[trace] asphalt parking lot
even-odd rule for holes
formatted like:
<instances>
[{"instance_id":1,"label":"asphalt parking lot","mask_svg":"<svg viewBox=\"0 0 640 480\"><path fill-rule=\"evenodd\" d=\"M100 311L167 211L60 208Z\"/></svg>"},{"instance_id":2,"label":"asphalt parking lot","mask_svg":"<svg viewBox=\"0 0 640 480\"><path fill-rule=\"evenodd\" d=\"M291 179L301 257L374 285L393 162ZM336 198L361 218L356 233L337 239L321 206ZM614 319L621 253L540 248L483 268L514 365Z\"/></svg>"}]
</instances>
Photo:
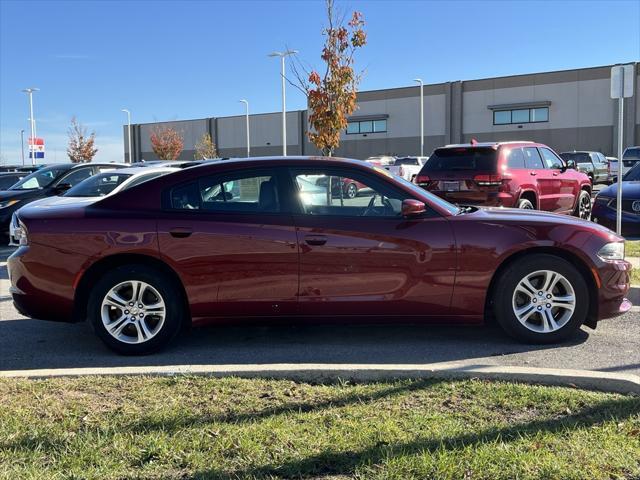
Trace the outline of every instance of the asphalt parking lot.
<instances>
[{"instance_id":1,"label":"asphalt parking lot","mask_svg":"<svg viewBox=\"0 0 640 480\"><path fill-rule=\"evenodd\" d=\"M601 323L596 331L585 328L571 343L554 346L535 346L519 344L507 337L496 327L465 328L412 326L330 326L220 327L204 328L184 333L166 351L146 357L122 357L111 352L95 337L87 324L62 324L26 319L20 316L13 307L9 294L5 259L8 251L0 251L0 370L81 367L99 367L157 365L214 365L292 363L311 363L410 364L470 360L479 365L498 365L582 369L640 374L640 313L636 312Z\"/></svg>"}]
</instances>

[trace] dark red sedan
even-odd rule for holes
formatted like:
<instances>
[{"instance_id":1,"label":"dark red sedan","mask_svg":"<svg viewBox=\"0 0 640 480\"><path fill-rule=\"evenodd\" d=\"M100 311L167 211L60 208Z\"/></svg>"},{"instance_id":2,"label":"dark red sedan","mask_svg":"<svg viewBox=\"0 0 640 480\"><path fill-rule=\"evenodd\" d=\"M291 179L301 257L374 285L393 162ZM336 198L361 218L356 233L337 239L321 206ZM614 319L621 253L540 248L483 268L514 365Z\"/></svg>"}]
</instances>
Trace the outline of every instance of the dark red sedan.
<instances>
[{"instance_id":1,"label":"dark red sedan","mask_svg":"<svg viewBox=\"0 0 640 480\"><path fill-rule=\"evenodd\" d=\"M16 308L28 317L69 322L89 320L102 340L116 351L129 354L147 353L165 345L186 325L292 318L342 321L459 324L480 324L491 314L509 334L523 341L549 343L567 338L584 324L594 328L598 320L624 313L632 307L627 299L630 264L623 260L624 240L606 228L578 219L547 213L498 208L457 207L368 163L350 160L288 157L248 159L211 163L166 175L93 203L42 203L19 210L19 234L21 246L9 259L11 290ZM329 188L335 176L338 186L347 178L364 186L356 197L334 196Z\"/></svg>"}]
</instances>

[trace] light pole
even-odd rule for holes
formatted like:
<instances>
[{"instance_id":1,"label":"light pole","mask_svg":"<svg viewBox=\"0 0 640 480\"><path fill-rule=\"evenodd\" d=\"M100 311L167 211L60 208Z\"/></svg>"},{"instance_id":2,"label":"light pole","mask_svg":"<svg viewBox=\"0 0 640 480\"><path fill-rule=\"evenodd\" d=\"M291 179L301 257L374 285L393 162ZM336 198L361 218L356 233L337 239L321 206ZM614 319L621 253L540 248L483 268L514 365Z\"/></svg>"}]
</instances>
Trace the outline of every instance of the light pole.
<instances>
[{"instance_id":1,"label":"light pole","mask_svg":"<svg viewBox=\"0 0 640 480\"><path fill-rule=\"evenodd\" d=\"M23 167L25 165L24 146L24 129L21 129L20 134L21 132L21 153L22 163Z\"/></svg>"},{"instance_id":2,"label":"light pole","mask_svg":"<svg viewBox=\"0 0 640 480\"><path fill-rule=\"evenodd\" d=\"M415 82L419 83L420 87L420 157L424 156L424 96L423 83L422 79L414 79Z\"/></svg>"},{"instance_id":3,"label":"light pole","mask_svg":"<svg viewBox=\"0 0 640 480\"><path fill-rule=\"evenodd\" d=\"M291 55L298 53L298 50L287 50L283 52L273 52L267 56L272 57L280 57L281 61L282 93L282 136L283 152L283 156L287 156L286 129L286 105L285 82L285 57Z\"/></svg>"},{"instance_id":4,"label":"light pole","mask_svg":"<svg viewBox=\"0 0 640 480\"><path fill-rule=\"evenodd\" d=\"M131 122L131 114L129 110L125 109L121 109L121 111L126 113L127 114L128 122L128 143L129 159L129 163L133 163L132 141Z\"/></svg>"},{"instance_id":5,"label":"light pole","mask_svg":"<svg viewBox=\"0 0 640 480\"><path fill-rule=\"evenodd\" d=\"M246 156L250 158L250 136L249 113L249 103L246 99L242 99L238 101L245 104L246 110L245 116L246 122Z\"/></svg>"},{"instance_id":6,"label":"light pole","mask_svg":"<svg viewBox=\"0 0 640 480\"><path fill-rule=\"evenodd\" d=\"M31 135L31 146L32 144L31 153L32 165L35 165L35 147L36 129L36 125L33 110L33 92L40 90L34 87L30 87L22 90L24 92L28 94L29 100L30 117Z\"/></svg>"}]
</instances>

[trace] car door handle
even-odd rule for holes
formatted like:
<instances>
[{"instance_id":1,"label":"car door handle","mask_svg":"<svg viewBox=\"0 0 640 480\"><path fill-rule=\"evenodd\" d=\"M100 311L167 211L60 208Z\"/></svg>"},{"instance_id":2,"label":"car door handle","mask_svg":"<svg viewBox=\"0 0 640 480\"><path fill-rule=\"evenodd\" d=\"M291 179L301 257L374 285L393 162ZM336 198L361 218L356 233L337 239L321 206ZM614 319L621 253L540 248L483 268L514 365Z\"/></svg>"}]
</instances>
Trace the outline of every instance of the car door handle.
<instances>
[{"instance_id":1,"label":"car door handle","mask_svg":"<svg viewBox=\"0 0 640 480\"><path fill-rule=\"evenodd\" d=\"M558 172L553 172L553 176L558 176L559 175Z\"/></svg>"},{"instance_id":2,"label":"car door handle","mask_svg":"<svg viewBox=\"0 0 640 480\"><path fill-rule=\"evenodd\" d=\"M172 237L177 238L186 238L190 236L193 232L191 228L176 227L176 228L171 229L169 232Z\"/></svg>"},{"instance_id":3,"label":"car door handle","mask_svg":"<svg viewBox=\"0 0 640 480\"><path fill-rule=\"evenodd\" d=\"M532 172L531 170L530 175L535 176L537 175L537 172L533 171Z\"/></svg>"},{"instance_id":4,"label":"car door handle","mask_svg":"<svg viewBox=\"0 0 640 480\"><path fill-rule=\"evenodd\" d=\"M326 244L327 240L327 238L323 236L306 236L305 238L305 242L309 245L314 245L318 246Z\"/></svg>"}]
</instances>

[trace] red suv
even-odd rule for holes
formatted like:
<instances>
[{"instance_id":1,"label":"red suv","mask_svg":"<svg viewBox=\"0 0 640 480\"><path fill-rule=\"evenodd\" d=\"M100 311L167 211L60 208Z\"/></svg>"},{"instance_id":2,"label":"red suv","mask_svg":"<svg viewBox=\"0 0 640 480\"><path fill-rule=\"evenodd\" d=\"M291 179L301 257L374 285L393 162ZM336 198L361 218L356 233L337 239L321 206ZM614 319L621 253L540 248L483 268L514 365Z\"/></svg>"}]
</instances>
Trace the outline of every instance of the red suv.
<instances>
[{"instance_id":1,"label":"red suv","mask_svg":"<svg viewBox=\"0 0 640 480\"><path fill-rule=\"evenodd\" d=\"M461 204L512 207L524 209L534 209L574 215L589 220L591 212L591 182L587 175L576 170L572 162L566 163L551 149L545 145L531 142L520 141L515 142L481 143L452 145L436 149L415 179L415 183L429 191L451 202Z\"/></svg>"}]
</instances>

